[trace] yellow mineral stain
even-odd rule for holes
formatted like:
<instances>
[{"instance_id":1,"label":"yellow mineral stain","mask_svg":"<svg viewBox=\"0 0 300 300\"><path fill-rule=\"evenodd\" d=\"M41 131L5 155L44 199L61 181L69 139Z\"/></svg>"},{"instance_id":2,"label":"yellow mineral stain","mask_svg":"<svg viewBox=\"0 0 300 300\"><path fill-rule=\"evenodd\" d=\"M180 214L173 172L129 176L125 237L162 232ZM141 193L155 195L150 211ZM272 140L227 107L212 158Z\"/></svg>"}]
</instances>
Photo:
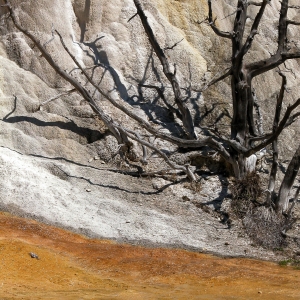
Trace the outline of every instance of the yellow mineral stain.
<instances>
[{"instance_id":1,"label":"yellow mineral stain","mask_svg":"<svg viewBox=\"0 0 300 300\"><path fill-rule=\"evenodd\" d=\"M226 259L188 251L157 248L153 249L113 243L109 241L94 240L31 220L14 217L8 214L0 213L0 299L208 299L281 299L299 299L300 271L287 267L281 267L274 263L237 258L233 259ZM39 259L31 258L30 253L35 253Z\"/></svg>"}]
</instances>

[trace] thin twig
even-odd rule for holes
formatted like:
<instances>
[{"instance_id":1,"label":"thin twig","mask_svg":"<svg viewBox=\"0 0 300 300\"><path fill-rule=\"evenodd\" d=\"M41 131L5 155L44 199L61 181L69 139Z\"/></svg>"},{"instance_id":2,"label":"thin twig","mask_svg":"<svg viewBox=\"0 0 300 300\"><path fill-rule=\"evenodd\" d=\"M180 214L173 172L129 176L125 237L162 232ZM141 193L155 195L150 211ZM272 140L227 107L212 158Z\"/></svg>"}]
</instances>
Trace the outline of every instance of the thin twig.
<instances>
[{"instance_id":1,"label":"thin twig","mask_svg":"<svg viewBox=\"0 0 300 300\"><path fill-rule=\"evenodd\" d=\"M76 89L74 88L72 89L71 89L55 96L43 102L39 105L39 109L41 109L41 107L49 103L50 102L55 100L63 96L68 95L74 92L76 92Z\"/></svg>"},{"instance_id":2,"label":"thin twig","mask_svg":"<svg viewBox=\"0 0 300 300\"><path fill-rule=\"evenodd\" d=\"M135 14L131 17L130 18L127 22L129 23L132 19L138 15L138 13Z\"/></svg>"},{"instance_id":3,"label":"thin twig","mask_svg":"<svg viewBox=\"0 0 300 300\"><path fill-rule=\"evenodd\" d=\"M173 46L169 47L166 47L162 50L172 50L174 48L185 39L183 37L180 41L176 42Z\"/></svg>"}]
</instances>

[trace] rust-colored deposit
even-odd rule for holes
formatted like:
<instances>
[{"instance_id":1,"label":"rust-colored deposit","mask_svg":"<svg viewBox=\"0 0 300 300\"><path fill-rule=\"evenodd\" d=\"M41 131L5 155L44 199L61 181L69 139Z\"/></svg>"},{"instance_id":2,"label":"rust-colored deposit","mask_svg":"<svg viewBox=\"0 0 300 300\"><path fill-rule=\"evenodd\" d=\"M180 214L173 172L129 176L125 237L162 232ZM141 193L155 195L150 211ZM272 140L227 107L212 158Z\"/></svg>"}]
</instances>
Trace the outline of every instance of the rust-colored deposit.
<instances>
[{"instance_id":1,"label":"rust-colored deposit","mask_svg":"<svg viewBox=\"0 0 300 300\"><path fill-rule=\"evenodd\" d=\"M75 234L30 220L14 217L4 213L0 213L0 256L1 262L0 285L0 299L178 299L300 299L300 271L286 267L281 267L273 263L243 259L224 259L207 255L180 250L162 249L153 249L117 244L111 242L88 239L79 235ZM37 254L39 259L30 257L29 253Z\"/></svg>"}]
</instances>

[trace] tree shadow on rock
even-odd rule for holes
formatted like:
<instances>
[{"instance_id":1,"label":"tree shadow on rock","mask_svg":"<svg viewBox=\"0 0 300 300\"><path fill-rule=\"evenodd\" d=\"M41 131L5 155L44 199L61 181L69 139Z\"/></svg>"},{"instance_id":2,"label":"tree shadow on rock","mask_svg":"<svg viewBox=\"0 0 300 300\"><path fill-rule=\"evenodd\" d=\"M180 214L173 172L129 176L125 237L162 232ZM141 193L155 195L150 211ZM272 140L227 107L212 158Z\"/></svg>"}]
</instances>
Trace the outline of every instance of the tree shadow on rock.
<instances>
[{"instance_id":1,"label":"tree shadow on rock","mask_svg":"<svg viewBox=\"0 0 300 300\"><path fill-rule=\"evenodd\" d=\"M85 37L85 34L87 30L87 24L89 23L90 11L91 4L91 0L85 0L85 6L83 11L77 11L75 6L74 8L74 11L77 18L77 21L79 25L81 31L80 38L80 42L83 42Z\"/></svg>"},{"instance_id":2,"label":"tree shadow on rock","mask_svg":"<svg viewBox=\"0 0 300 300\"><path fill-rule=\"evenodd\" d=\"M75 122L71 121L67 122L58 121L52 122L48 122L40 120L34 117L24 116L14 116L16 117L11 117L3 119L3 122L10 123L12 124L15 123L25 122L30 123L36 126L43 127L56 127L62 130L65 130L69 132L72 132L82 137L85 137L88 144L92 143L105 137L105 134L103 134L97 130L95 130L83 127L78 126Z\"/></svg>"}]
</instances>

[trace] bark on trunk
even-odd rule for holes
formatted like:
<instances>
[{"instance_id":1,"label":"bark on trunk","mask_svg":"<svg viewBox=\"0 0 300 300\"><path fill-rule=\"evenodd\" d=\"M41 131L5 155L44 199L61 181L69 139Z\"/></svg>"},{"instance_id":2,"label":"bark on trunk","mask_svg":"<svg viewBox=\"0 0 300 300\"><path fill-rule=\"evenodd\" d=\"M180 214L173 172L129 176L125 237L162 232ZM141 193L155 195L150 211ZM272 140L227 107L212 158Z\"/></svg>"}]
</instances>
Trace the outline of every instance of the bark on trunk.
<instances>
[{"instance_id":1,"label":"bark on trunk","mask_svg":"<svg viewBox=\"0 0 300 300\"><path fill-rule=\"evenodd\" d=\"M276 204L276 208L277 212L280 212L285 213L288 209L289 200L288 196L293 186L294 182L299 170L300 164L300 144L292 159L290 162L280 188L278 197L275 204Z\"/></svg>"},{"instance_id":2,"label":"bark on trunk","mask_svg":"<svg viewBox=\"0 0 300 300\"><path fill-rule=\"evenodd\" d=\"M243 156L245 155L239 154L238 155L232 158L232 164L235 178L237 179L241 179L245 177L248 174L255 171L256 168L257 156L254 154L248 157Z\"/></svg>"},{"instance_id":3,"label":"bark on trunk","mask_svg":"<svg viewBox=\"0 0 300 300\"><path fill-rule=\"evenodd\" d=\"M277 138L273 141L272 145L273 151L273 159L272 166L270 174L268 189L267 199L267 203L269 203L270 204L273 199L275 195L274 191L278 166L278 146L277 142L278 140ZM282 78L282 81L280 93L277 99L277 103L276 108L273 124L273 135L277 129L279 124L282 106L283 99L287 81L286 76L280 72L279 74Z\"/></svg>"}]
</instances>

